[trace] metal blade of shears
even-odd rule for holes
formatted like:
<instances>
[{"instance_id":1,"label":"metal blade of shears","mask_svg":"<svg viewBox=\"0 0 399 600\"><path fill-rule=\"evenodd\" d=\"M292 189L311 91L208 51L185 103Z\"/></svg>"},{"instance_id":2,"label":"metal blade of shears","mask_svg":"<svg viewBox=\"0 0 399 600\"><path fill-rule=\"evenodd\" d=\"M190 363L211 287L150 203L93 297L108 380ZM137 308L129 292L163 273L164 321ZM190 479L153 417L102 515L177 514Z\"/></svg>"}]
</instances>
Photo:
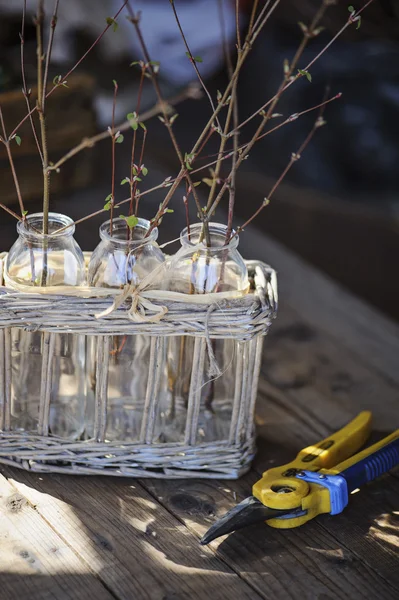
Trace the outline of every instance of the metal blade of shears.
<instances>
[{"instance_id":1,"label":"metal blade of shears","mask_svg":"<svg viewBox=\"0 0 399 600\"><path fill-rule=\"evenodd\" d=\"M215 523L210 528L203 537L200 543L204 545L221 536L243 528L255 523L262 522L272 518L280 517L293 512L292 509L286 510L281 510L269 508L252 495L234 507Z\"/></svg>"}]
</instances>

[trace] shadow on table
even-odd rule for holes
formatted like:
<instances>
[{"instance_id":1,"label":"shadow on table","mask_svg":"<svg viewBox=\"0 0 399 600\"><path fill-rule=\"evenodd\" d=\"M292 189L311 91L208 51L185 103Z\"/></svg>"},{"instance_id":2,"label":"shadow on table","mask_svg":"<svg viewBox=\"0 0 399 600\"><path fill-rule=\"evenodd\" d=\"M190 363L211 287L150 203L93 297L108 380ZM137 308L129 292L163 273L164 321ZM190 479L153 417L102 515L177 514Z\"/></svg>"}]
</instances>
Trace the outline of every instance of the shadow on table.
<instances>
[{"instance_id":1,"label":"shadow on table","mask_svg":"<svg viewBox=\"0 0 399 600\"><path fill-rule=\"evenodd\" d=\"M239 581L227 565L258 586L279 580L286 569L293 571L289 577L301 578L304 591L319 583L314 572L314 565L330 579L341 575L345 580L350 568L351 578L362 577L358 570L371 568L392 584L399 584L397 565L399 480L387 475L352 496L348 507L342 514L333 517L324 515L300 528L289 530L276 530L260 524L232 534L219 544L216 554L222 561L217 560L211 550L197 544L193 530L200 536L232 503L232 493L238 503L259 474L253 472L236 482L193 480L172 481L146 480L142 482L132 479L54 475L40 475L8 468L5 474L64 540L71 546L90 570L117 596L128 597L135 592L145 597L143 590L158 590L162 598L178 598L172 594L183 592L187 594L210 591L217 597L218 588L228 589ZM13 578L13 574L2 574L1 577ZM79 577L71 574L73 584ZM176 515L180 523L164 506ZM160 498L160 505L154 498Z\"/></svg>"},{"instance_id":2,"label":"shadow on table","mask_svg":"<svg viewBox=\"0 0 399 600\"><path fill-rule=\"evenodd\" d=\"M201 547L191 532L152 497L137 480L117 478L93 477L36 474L8 468L4 472L21 494L26 497L39 513L68 545L72 547L90 572L94 572L111 592L117 597L132 598L156 598L171 599L195 597L201 589L205 598L207 588L222 599L222 588L230 595L236 585L240 588L241 582L231 570L213 555L212 550ZM242 597L247 598L247 587L243 583ZM181 483L174 481L177 491Z\"/></svg>"},{"instance_id":3,"label":"shadow on table","mask_svg":"<svg viewBox=\"0 0 399 600\"><path fill-rule=\"evenodd\" d=\"M107 592L95 578L90 574L59 573L55 575L44 575L40 574L24 575L13 573L1 572L0 566L0 597L4 600L16 600L15 591L25 588L25 594L19 597L31 600L50 600L83 598L82 590L92 590L93 596L87 596L87 600L95 597L98 600L112 600L113 596ZM23 577L23 586L20 584Z\"/></svg>"}]
</instances>

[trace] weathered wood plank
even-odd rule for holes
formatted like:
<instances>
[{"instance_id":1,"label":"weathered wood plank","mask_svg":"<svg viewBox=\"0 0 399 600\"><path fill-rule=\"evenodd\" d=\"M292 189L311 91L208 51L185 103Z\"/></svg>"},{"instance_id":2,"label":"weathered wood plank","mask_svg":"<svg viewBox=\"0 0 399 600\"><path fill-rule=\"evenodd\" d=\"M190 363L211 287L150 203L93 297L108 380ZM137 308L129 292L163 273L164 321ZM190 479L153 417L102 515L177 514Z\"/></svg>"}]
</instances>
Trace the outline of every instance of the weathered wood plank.
<instances>
[{"instance_id":1,"label":"weathered wood plank","mask_svg":"<svg viewBox=\"0 0 399 600\"><path fill-rule=\"evenodd\" d=\"M339 340L341 346L350 348L368 365L372 367L399 385L398 357L399 353L399 326L351 294L327 277L311 267L298 257L278 243L252 228L250 234L241 236L240 249L244 257L254 256L255 252L258 259L270 263L279 273L279 293L285 304L295 308L304 320Z\"/></svg>"},{"instance_id":2,"label":"weathered wood plank","mask_svg":"<svg viewBox=\"0 0 399 600\"><path fill-rule=\"evenodd\" d=\"M326 436L365 409L373 410L377 429L389 431L399 426L398 390L392 383L372 369L366 367L354 352L341 346L333 336L321 334L319 328L312 327L290 308L283 308L270 336L266 342L257 412L259 439L259 453L255 463L255 472L240 482L221 484L209 482L183 482L178 491L166 481L143 482L159 500L200 536L213 520L208 513L219 515L249 494L252 484L262 472L274 464L282 464L292 459L300 448ZM399 482L388 475L351 498L351 504L341 516L324 516L300 529L288 531L253 526L246 534L238 532L219 545L215 543L219 555L246 579L248 571L259 589L269 585L277 597L315 597L319 594L331 594L331 586L339 578L340 582L333 597L365 598L365 590L368 598L390 597L399 593L399 558L394 540L399 531L399 524L395 510L399 505ZM264 557L259 548L279 547L280 556L274 551L273 559ZM284 575L282 584L277 574L288 563L290 575ZM316 569L325 573L321 583L315 575ZM292 592L291 576L298 587Z\"/></svg>"},{"instance_id":3,"label":"weathered wood plank","mask_svg":"<svg viewBox=\"0 0 399 600\"><path fill-rule=\"evenodd\" d=\"M33 504L29 503L26 497L18 491L0 474L0 596L2 600L14 600L18 598L26 598L30 600L41 600L45 598L60 600L87 599L93 597L103 600L111 600L112 596L92 573L90 569L80 560L69 546L40 515Z\"/></svg>"},{"instance_id":4,"label":"weathered wood plank","mask_svg":"<svg viewBox=\"0 0 399 600\"><path fill-rule=\"evenodd\" d=\"M304 528L284 531L272 529L260 524L215 541L211 545L218 555L266 598L280 599L327 598L375 599L396 597L399 588L390 585L354 553L316 522L311 522ZM183 481L177 490L170 481L147 480L145 484L157 498L184 522L190 530L201 536L215 519L215 515L220 516L250 493L252 485L260 475L253 472L238 482L219 483L214 481Z\"/></svg>"},{"instance_id":5,"label":"weathered wood plank","mask_svg":"<svg viewBox=\"0 0 399 600\"><path fill-rule=\"evenodd\" d=\"M332 337L318 335L318 331L306 325L293 310L285 309L273 333L263 362L260 393L262 398L258 405L259 420L265 423L261 434L270 441L270 437L280 433L282 439L295 439L301 444L322 438L340 427L363 409L372 410L374 426L378 436L382 437L399 426L398 388L362 364L353 352L341 347ZM399 534L399 518L395 512L399 504L399 481L388 475L351 497L350 507L341 515L334 517L323 517L318 521L333 535L375 569L384 577L399 586L399 561L397 549L392 542L392 534ZM277 429L268 427L268 415L272 405L281 411L280 424ZM260 472L269 467L260 456L256 465ZM382 523L390 530L387 535Z\"/></svg>"},{"instance_id":6,"label":"weathered wood plank","mask_svg":"<svg viewBox=\"0 0 399 600\"><path fill-rule=\"evenodd\" d=\"M302 403L306 410L306 422L312 419L314 428L317 432L316 421L320 423L319 433L339 427L346 419L350 419L362 410L373 410L373 428L383 431L390 431L399 426L399 386L378 373L360 359L356 351L347 348L334 337L321 332L318 326L307 322L297 312L283 303L279 317L275 322L266 341L263 359L261 380L269 382L275 389L280 390L287 399L292 399L287 404L287 408L298 417L297 405L303 417ZM326 413L326 398L328 402L328 410ZM399 366L399 353L397 359Z\"/></svg>"},{"instance_id":7,"label":"weathered wood plank","mask_svg":"<svg viewBox=\"0 0 399 600\"><path fill-rule=\"evenodd\" d=\"M193 534L149 495L137 481L100 478L59 476L40 476L10 469L5 470L13 486L35 504L36 510L71 546L84 563L92 569L118 599L162 600L183 598L206 599L211 594L213 599L224 599L230 597L254 599L261 597L210 550L202 548ZM174 482L175 488L181 484Z\"/></svg>"}]
</instances>

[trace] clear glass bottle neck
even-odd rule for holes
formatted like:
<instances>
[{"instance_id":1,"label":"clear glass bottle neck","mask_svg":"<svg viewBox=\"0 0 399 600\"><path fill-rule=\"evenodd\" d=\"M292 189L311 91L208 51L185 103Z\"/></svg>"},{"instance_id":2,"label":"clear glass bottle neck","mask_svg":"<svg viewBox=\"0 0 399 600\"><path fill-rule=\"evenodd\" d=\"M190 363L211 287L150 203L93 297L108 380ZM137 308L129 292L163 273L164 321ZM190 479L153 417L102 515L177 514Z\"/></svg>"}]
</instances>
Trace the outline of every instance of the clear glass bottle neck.
<instances>
[{"instance_id":1,"label":"clear glass bottle neck","mask_svg":"<svg viewBox=\"0 0 399 600\"><path fill-rule=\"evenodd\" d=\"M124 249L128 249L133 251L156 241L158 237L158 229L154 228L149 232L151 225L150 221L139 218L136 226L130 231L124 218L114 218L112 224L112 234L111 231L111 221L109 220L102 224L99 231L101 240L117 248Z\"/></svg>"},{"instance_id":2,"label":"clear glass bottle neck","mask_svg":"<svg viewBox=\"0 0 399 600\"><path fill-rule=\"evenodd\" d=\"M203 223L197 223L190 226L190 228L186 227L180 234L180 240L183 247L189 249L190 247L194 248L199 246L203 246L204 250L217 253L223 251L236 249L240 240L233 229L229 239L227 228L225 225L217 223L208 223L209 239L210 245L208 246L203 228Z\"/></svg>"},{"instance_id":3,"label":"clear glass bottle neck","mask_svg":"<svg viewBox=\"0 0 399 600\"><path fill-rule=\"evenodd\" d=\"M38 243L42 244L45 241L53 243L72 237L75 231L75 224L71 218L63 214L50 212L48 216L48 233L43 235L43 213L35 213L27 216L17 224L17 230L19 237L33 244Z\"/></svg>"}]
</instances>

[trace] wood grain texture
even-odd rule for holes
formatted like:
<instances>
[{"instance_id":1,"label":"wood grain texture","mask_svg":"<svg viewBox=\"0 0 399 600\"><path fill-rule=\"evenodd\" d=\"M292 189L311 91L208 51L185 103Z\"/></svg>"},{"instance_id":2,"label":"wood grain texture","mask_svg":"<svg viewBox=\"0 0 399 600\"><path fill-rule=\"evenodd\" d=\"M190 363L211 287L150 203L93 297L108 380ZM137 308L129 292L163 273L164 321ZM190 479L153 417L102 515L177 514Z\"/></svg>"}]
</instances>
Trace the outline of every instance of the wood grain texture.
<instances>
[{"instance_id":1,"label":"wood grain texture","mask_svg":"<svg viewBox=\"0 0 399 600\"><path fill-rule=\"evenodd\" d=\"M243 256L252 256L256 247L257 258L273 266L278 271L279 293L286 304L297 310L303 320L312 325L322 332L333 336L341 346L353 350L364 363L378 371L396 384L399 384L398 358L399 354L399 326L351 294L327 277L311 267L280 244L263 235L255 229L251 229L251 234L243 235L240 242L240 248Z\"/></svg>"},{"instance_id":2,"label":"wood grain texture","mask_svg":"<svg viewBox=\"0 0 399 600\"><path fill-rule=\"evenodd\" d=\"M299 449L330 434L366 408L374 412L374 435L381 437L399 426L399 328L274 243L253 232L250 243L260 249L260 257L280 269L280 293L283 300L279 315L265 344L257 406L258 454L251 472L238 482L193 480L187 481L134 480L40 475L5 468L7 492L19 495L25 502L20 522L6 514L7 524L0 529L0 553L12 555L0 563L0 581L9 598L28 596L39 599L41 590L50 598L84 597L155 600L250 598L308 600L381 600L399 597L399 472L390 473L353 495L345 512L335 517L324 515L298 529L282 531L261 524L216 541L206 548L199 546L199 538L216 519L250 493L252 484L271 466L291 461ZM57 560L48 560L48 547L56 539L64 552L63 570L57 570ZM31 563L25 564L32 551L40 557L41 571L32 571ZM13 559L13 547L29 552ZM90 585L100 586L96 593L83 594ZM252 251L244 245L244 254L253 255Z\"/></svg>"},{"instance_id":3,"label":"wood grain texture","mask_svg":"<svg viewBox=\"0 0 399 600\"><path fill-rule=\"evenodd\" d=\"M134 598L142 600L179 600L184 598L205 599L211 594L215 600L230 597L256 600L259 595L209 549L202 548L192 533L148 494L137 481L99 478L46 475L40 476L13 470L6 470L7 475L15 489L34 503L36 510L73 548L83 565L94 572L116 598L126 600ZM175 481L173 486L178 487L180 483Z\"/></svg>"},{"instance_id":4,"label":"wood grain texture","mask_svg":"<svg viewBox=\"0 0 399 600\"><path fill-rule=\"evenodd\" d=\"M252 473L243 480L226 484L215 482L184 482L178 492L167 482L143 482L153 495L198 535L202 535L214 520L250 493L251 487L261 473L274 465L290 461L301 447L320 440L342 426L363 409L372 409L374 414L374 425L381 435L399 426L398 392L394 385L374 369L365 366L354 352L341 346L333 335L327 335L301 318L293 309L283 306L265 347L257 406L258 442L259 451ZM398 532L399 481L388 474L351 497L350 506L339 516L323 516L299 529L284 531L275 530L259 525L212 544L218 555L262 593L270 589L276 598L306 598L329 597L372 598L397 597L399 590Z\"/></svg>"},{"instance_id":5,"label":"wood grain texture","mask_svg":"<svg viewBox=\"0 0 399 600\"><path fill-rule=\"evenodd\" d=\"M0 599L11 600L26 598L37 600L48 598L60 600L86 600L93 597L99 600L111 600L112 596L56 531L40 516L34 504L30 503L25 496L19 492L0 474Z\"/></svg>"}]
</instances>

